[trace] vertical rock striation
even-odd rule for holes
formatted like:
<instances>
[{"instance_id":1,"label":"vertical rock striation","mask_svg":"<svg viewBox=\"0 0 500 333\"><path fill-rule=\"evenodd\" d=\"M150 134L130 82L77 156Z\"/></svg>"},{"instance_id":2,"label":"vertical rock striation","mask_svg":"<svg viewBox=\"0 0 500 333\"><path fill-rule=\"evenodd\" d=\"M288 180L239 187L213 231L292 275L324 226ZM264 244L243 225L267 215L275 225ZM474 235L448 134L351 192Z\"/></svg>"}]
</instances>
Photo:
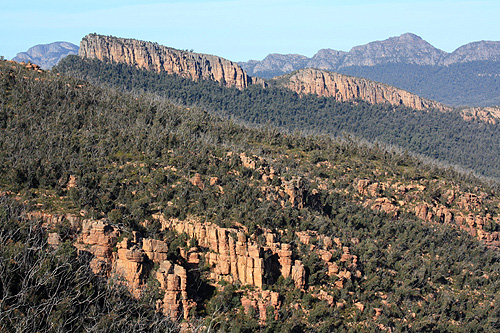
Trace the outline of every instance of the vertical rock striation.
<instances>
[{"instance_id":1,"label":"vertical rock striation","mask_svg":"<svg viewBox=\"0 0 500 333\"><path fill-rule=\"evenodd\" d=\"M339 101L349 101L359 99L363 100L372 104L379 104L388 103L392 105L403 105L417 110L421 110L429 108L435 108L442 111L448 111L450 108L438 102L422 98L416 95L395 87L365 79L353 77L337 73L310 68L306 68L287 75L276 78L275 80L282 85L300 94L314 94L325 97L334 97Z\"/></svg>"},{"instance_id":2,"label":"vertical rock striation","mask_svg":"<svg viewBox=\"0 0 500 333\"><path fill-rule=\"evenodd\" d=\"M239 65L228 60L212 55L203 54L174 49L150 42L106 36L94 34L89 34L83 38L80 44L79 56L86 58L92 58L133 65L138 68L160 72L165 72L171 74L176 74L194 80L207 79L219 82L225 86L241 89L246 88L249 84L254 83L251 77L247 75Z\"/></svg>"}]
</instances>

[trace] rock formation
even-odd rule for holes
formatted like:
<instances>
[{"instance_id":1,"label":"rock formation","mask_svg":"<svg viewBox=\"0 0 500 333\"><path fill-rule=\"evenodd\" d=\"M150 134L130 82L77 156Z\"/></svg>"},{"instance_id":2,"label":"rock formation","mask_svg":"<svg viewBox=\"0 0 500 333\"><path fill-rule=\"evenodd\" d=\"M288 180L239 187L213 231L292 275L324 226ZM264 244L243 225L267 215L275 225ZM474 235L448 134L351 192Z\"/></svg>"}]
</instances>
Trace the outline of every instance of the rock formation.
<instances>
[{"instance_id":1,"label":"rock formation","mask_svg":"<svg viewBox=\"0 0 500 333\"><path fill-rule=\"evenodd\" d=\"M128 238L124 238L121 242L117 244L118 250L113 265L111 277L128 286L129 290L137 297L140 295L140 291L146 280L149 270L145 263L147 259L145 252L134 243L130 242Z\"/></svg>"},{"instance_id":2,"label":"rock formation","mask_svg":"<svg viewBox=\"0 0 500 333\"><path fill-rule=\"evenodd\" d=\"M479 120L493 125L498 123L500 118L500 107L477 107L473 108L467 108L460 111L462 118L467 121Z\"/></svg>"},{"instance_id":3,"label":"rock formation","mask_svg":"<svg viewBox=\"0 0 500 333\"><path fill-rule=\"evenodd\" d=\"M386 103L397 106L402 105L418 110L433 108L443 111L451 110L450 108L440 103L431 100L425 99L398 88L366 79L353 77L337 73L316 69L306 68L287 75L276 78L274 79L284 86L300 94L313 94L326 97L334 97L339 101L349 101L360 99L373 104L382 103Z\"/></svg>"},{"instance_id":4,"label":"rock formation","mask_svg":"<svg viewBox=\"0 0 500 333\"><path fill-rule=\"evenodd\" d=\"M193 301L188 299L187 290L187 273L185 268L179 265L173 263L165 259L161 264L156 274L156 279L160 282L160 287L165 293L163 299L157 303L157 308L161 309L165 314L175 319L180 318L181 314L184 319L189 318L189 311L195 304Z\"/></svg>"},{"instance_id":5,"label":"rock formation","mask_svg":"<svg viewBox=\"0 0 500 333\"><path fill-rule=\"evenodd\" d=\"M94 272L94 273L109 276L112 263L114 258L112 250L116 243L119 236L119 231L115 228L107 223L103 220L96 221L90 220L84 220L82 223L82 231L80 236L75 245L79 251L87 251L94 255L94 257L91 262L91 266Z\"/></svg>"},{"instance_id":6,"label":"rock formation","mask_svg":"<svg viewBox=\"0 0 500 333\"><path fill-rule=\"evenodd\" d=\"M263 280L265 271L263 252L263 247L248 239L244 233L236 229L222 228L212 224L206 224L194 221L164 220L163 218L162 223L164 228L175 230L179 234L186 233L189 237L197 239L200 247L210 250L206 255L206 260L209 265L214 267L210 277L215 281L224 280L232 283L238 281L244 285L252 285L261 288L264 282ZM190 254L194 257L194 252Z\"/></svg>"},{"instance_id":7,"label":"rock formation","mask_svg":"<svg viewBox=\"0 0 500 333\"><path fill-rule=\"evenodd\" d=\"M280 308L281 303L280 300L280 295L276 292L268 290L262 290L258 291L250 291L241 297L241 302L243 307L246 313L250 312L250 308L255 308L258 312L261 325L266 322L267 316L267 309L270 305L274 309L275 319L279 318L278 317L278 311Z\"/></svg>"},{"instance_id":8,"label":"rock formation","mask_svg":"<svg viewBox=\"0 0 500 333\"><path fill-rule=\"evenodd\" d=\"M212 269L209 277L215 281L223 280L230 283L239 282L243 285L251 285L261 289L265 283L273 283L272 278L280 275L286 278L290 278L294 281L297 288L302 289L306 286L306 270L301 260L294 259L292 245L285 243L281 243L276 240L277 236L269 231L263 231L264 244L255 243L253 235L248 237L242 230L230 228L222 228L209 223L203 223L192 220L181 221L176 219L165 220L160 214L152 217L159 220L164 228L174 230L180 234L185 233L190 237L198 240L199 245L204 251L190 250L190 254L185 253L184 257L188 261L194 254L198 256L205 256L205 260ZM334 242L331 238L312 231L295 232L299 242L309 247L309 251L317 254L324 262L329 275L337 275L342 281L351 279L351 271L357 278L361 277L361 272L357 268L357 256L350 254L348 246L343 246L336 237L335 242L338 248L342 248L343 254L340 261L348 263L350 272L345 270L339 273L338 263L332 261L336 250L333 246ZM309 243L313 239L317 240L318 246Z\"/></svg>"},{"instance_id":9,"label":"rock formation","mask_svg":"<svg viewBox=\"0 0 500 333\"><path fill-rule=\"evenodd\" d=\"M400 183L380 182L372 182L368 179L359 179L353 184L365 207L369 207L374 210L381 210L394 215L404 211L412 213L423 221L449 224L461 229L482 241L489 247L498 249L500 245L500 234L497 230L496 225L500 224L500 216L493 217L490 213L484 211L484 205L488 200L488 194L481 192L475 194L468 192L460 192L455 189L449 189L443 191L442 198L446 205L435 199L430 201L416 200L417 196L421 196L428 188L422 184L414 183L404 185ZM382 192L389 189L395 192L395 196L390 198L382 197ZM441 186L433 183L432 188Z\"/></svg>"},{"instance_id":10,"label":"rock formation","mask_svg":"<svg viewBox=\"0 0 500 333\"><path fill-rule=\"evenodd\" d=\"M195 80L205 79L217 81L226 86L242 89L247 87L250 83L263 83L263 80L253 80L243 70L239 65L228 60L216 56L185 51L162 46L156 43L93 34L89 34L83 38L80 44L79 56L87 58L95 58L102 61L106 60L119 63L123 63L136 66L138 68L178 75Z\"/></svg>"}]
</instances>

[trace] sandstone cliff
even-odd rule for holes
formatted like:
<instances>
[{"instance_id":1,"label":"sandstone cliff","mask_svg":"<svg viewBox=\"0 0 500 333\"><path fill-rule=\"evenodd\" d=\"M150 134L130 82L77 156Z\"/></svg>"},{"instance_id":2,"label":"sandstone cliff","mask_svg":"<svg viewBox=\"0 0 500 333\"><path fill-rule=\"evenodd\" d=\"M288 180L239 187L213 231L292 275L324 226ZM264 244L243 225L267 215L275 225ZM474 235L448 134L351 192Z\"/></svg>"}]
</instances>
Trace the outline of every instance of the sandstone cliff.
<instances>
[{"instance_id":1,"label":"sandstone cliff","mask_svg":"<svg viewBox=\"0 0 500 333\"><path fill-rule=\"evenodd\" d=\"M403 105L417 110L421 110L429 108L435 108L442 111L447 111L451 109L446 106L437 102L419 97L404 90L400 89L384 84L361 78L358 78L332 72L309 68L306 68L287 75L282 76L274 79L280 84L300 94L315 94L319 96L330 97L334 97L339 101L348 101L358 99L366 101L373 104L380 103L388 103L392 105Z\"/></svg>"},{"instance_id":2,"label":"sandstone cliff","mask_svg":"<svg viewBox=\"0 0 500 333\"><path fill-rule=\"evenodd\" d=\"M260 80L254 80L246 74L240 66L228 60L212 55L196 53L170 48L154 43L137 40L90 34L83 38L80 44L79 56L87 58L93 58L134 65L139 68L172 74L176 74L194 80L205 79L217 81L226 86L242 89L252 83L261 82Z\"/></svg>"}]
</instances>

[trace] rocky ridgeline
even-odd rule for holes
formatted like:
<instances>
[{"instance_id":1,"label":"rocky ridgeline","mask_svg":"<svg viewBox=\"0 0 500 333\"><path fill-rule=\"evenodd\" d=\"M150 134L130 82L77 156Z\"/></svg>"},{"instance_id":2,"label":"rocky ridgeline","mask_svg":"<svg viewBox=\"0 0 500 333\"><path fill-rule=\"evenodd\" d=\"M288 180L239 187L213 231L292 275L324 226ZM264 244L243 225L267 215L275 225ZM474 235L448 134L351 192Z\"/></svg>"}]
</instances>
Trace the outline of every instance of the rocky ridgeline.
<instances>
[{"instance_id":1,"label":"rocky ridgeline","mask_svg":"<svg viewBox=\"0 0 500 333\"><path fill-rule=\"evenodd\" d=\"M431 181L419 182L413 181L405 184L395 181L378 182L374 179L357 179L354 185L356 193L352 199L373 210L380 210L392 215L397 216L402 212L410 213L427 222L446 223L460 228L483 242L490 248L500 249L500 232L491 230L500 223L500 215L495 216L485 208L485 203L490 200L485 192L480 192L476 194L460 191L460 189L450 189L448 185ZM276 174L273 168L262 157L239 154L243 166L259 172L264 182L270 184L260 187L267 201L279 202L284 208L287 202L292 206L301 209L306 201L313 202L320 191L335 191L335 189L329 189L329 185L320 179L315 180L318 189L309 190L312 184L311 180L296 178L287 181L282 177ZM441 196L446 198L445 204L434 198L429 198L430 187L439 188L439 192L444 192ZM316 164L316 168L337 168L327 161ZM281 181L281 186L273 186L269 183L277 176ZM497 201L488 204L495 206L500 205Z\"/></svg>"},{"instance_id":2,"label":"rocky ridgeline","mask_svg":"<svg viewBox=\"0 0 500 333\"><path fill-rule=\"evenodd\" d=\"M376 41L354 47L348 52L329 49L321 49L311 58L296 54L270 54L261 61L252 60L238 63L251 75L269 78L303 68L317 68L335 71L354 66L373 66L390 63L435 66L446 66L454 64L476 61L498 61L500 57L500 41L478 41L461 46L451 53L445 52L433 46L418 36L411 33L406 33L399 36L380 41Z\"/></svg>"},{"instance_id":3,"label":"rocky ridgeline","mask_svg":"<svg viewBox=\"0 0 500 333\"><path fill-rule=\"evenodd\" d=\"M493 124L493 125L498 123L500 118L500 107L496 106L497 107L483 107L467 108L460 111L462 118L467 121L473 121L478 120L489 124Z\"/></svg>"},{"instance_id":4,"label":"rocky ridgeline","mask_svg":"<svg viewBox=\"0 0 500 333\"><path fill-rule=\"evenodd\" d=\"M313 94L325 97L334 97L339 101L349 101L360 99L373 104L381 104L388 103L395 106L402 105L418 110L433 108L443 111L448 111L452 109L435 101L425 99L398 88L366 79L353 77L337 73L317 69L305 68L285 76L274 78L287 88L300 94Z\"/></svg>"},{"instance_id":5,"label":"rocky ridgeline","mask_svg":"<svg viewBox=\"0 0 500 333\"><path fill-rule=\"evenodd\" d=\"M79 56L86 58L92 58L133 65L138 68L171 74L175 74L195 80L204 79L213 80L221 83L226 86L242 89L253 83L263 83L262 79L253 79L245 73L239 65L230 61L216 56L185 51L162 46L156 43L93 34L89 34L83 38L80 44Z\"/></svg>"},{"instance_id":6,"label":"rocky ridgeline","mask_svg":"<svg viewBox=\"0 0 500 333\"><path fill-rule=\"evenodd\" d=\"M442 195L447 199L445 204L435 200L426 201L422 199L427 188L423 184L416 183L405 185L399 183L381 182L373 182L367 179L360 179L356 185L357 191L366 206L376 210L382 210L387 213L396 215L402 211L414 213L419 218L427 222L446 223L457 227L482 241L490 248L500 249L500 233L496 231L490 232L488 226L500 224L500 216L494 216L482 208L487 197L485 193L478 194L464 193L450 188ZM389 190L393 194L390 199L382 194Z\"/></svg>"}]
</instances>

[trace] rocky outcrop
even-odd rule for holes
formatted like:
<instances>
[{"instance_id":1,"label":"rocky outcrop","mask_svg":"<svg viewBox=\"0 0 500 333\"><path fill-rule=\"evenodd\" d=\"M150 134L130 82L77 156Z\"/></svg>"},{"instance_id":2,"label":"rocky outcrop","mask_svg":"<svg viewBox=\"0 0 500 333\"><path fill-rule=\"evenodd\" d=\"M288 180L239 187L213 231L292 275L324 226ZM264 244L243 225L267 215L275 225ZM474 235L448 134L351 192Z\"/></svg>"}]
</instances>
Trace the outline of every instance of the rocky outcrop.
<instances>
[{"instance_id":1,"label":"rocky outcrop","mask_svg":"<svg viewBox=\"0 0 500 333\"><path fill-rule=\"evenodd\" d=\"M185 51L162 46L156 43L94 34L89 34L83 38L80 44L79 56L86 58L94 58L102 61L106 60L119 63L123 63L136 66L138 68L178 75L195 80L205 79L219 82L225 86L234 87L241 89L245 88L252 83L261 83L264 81L256 79L252 80L243 70L239 65L228 60L216 56Z\"/></svg>"},{"instance_id":2,"label":"rocky outcrop","mask_svg":"<svg viewBox=\"0 0 500 333\"><path fill-rule=\"evenodd\" d=\"M184 258L188 261L204 256L207 264L211 267L210 274L210 279L217 282L222 280L231 283L238 282L244 285L251 285L260 289L265 284L272 284L277 277L291 278L298 289L303 289L307 283L306 269L301 260L295 259L291 244L277 242L277 235L268 231L263 231L262 237L265 241L265 245L255 241L255 235L248 236L244 231L232 228L224 228L208 223L203 223L191 220L164 219L162 215L154 215L153 218L158 219L164 229L174 230L179 234L185 233L191 238L195 238L198 242L200 250L192 249L182 254ZM345 272L340 272L337 263L332 260L338 248L342 248L343 252L340 262L346 262L356 277L361 277L361 272L356 270L357 256L349 254L349 248L341 244L339 239L332 240L331 238L311 231L295 232L299 242L309 247L309 252L315 253L323 260L329 275L336 275L342 280L351 279L351 273L342 276ZM317 241L318 245L309 244L313 238ZM333 246L335 242L337 249Z\"/></svg>"},{"instance_id":3,"label":"rocky outcrop","mask_svg":"<svg viewBox=\"0 0 500 333\"><path fill-rule=\"evenodd\" d=\"M202 190L204 189L204 184L199 173L196 173L190 180L191 184L198 187Z\"/></svg>"},{"instance_id":4,"label":"rocky outcrop","mask_svg":"<svg viewBox=\"0 0 500 333\"><path fill-rule=\"evenodd\" d=\"M401 89L388 85L361 78L353 77L337 73L322 70L307 68L295 72L275 79L280 84L300 94L313 94L325 97L334 97L339 101L349 101L360 99L372 104L382 103L386 103L397 106L402 105L418 110L433 108L443 111L451 110L450 108L440 103L431 100L425 99Z\"/></svg>"},{"instance_id":5,"label":"rocky outcrop","mask_svg":"<svg viewBox=\"0 0 500 333\"><path fill-rule=\"evenodd\" d=\"M156 278L160 284L160 288L164 291L164 295L163 299L158 301L157 308L167 315L174 319L183 318L188 319L190 310L197 304L193 301L188 299L187 288L187 272L185 268L166 260L161 263L161 264L156 273Z\"/></svg>"},{"instance_id":6,"label":"rocky outcrop","mask_svg":"<svg viewBox=\"0 0 500 333\"><path fill-rule=\"evenodd\" d=\"M500 215L494 217L485 208L485 204L491 204L488 193L479 191L475 193L465 192L460 192L458 188L449 188L440 192L440 187L444 184L439 184L435 181L427 183L434 193L429 201L423 200L422 196L425 191L431 191L428 187L414 182L407 184L384 182L373 182L368 179L359 179L353 184L365 207L369 207L374 210L381 210L387 213L397 215L401 212L413 213L417 217L428 223L438 223L447 224L459 228L480 240L489 248L500 249L500 232L496 231L500 222ZM383 193L387 190L394 194L390 197L383 197Z\"/></svg>"},{"instance_id":7,"label":"rocky outcrop","mask_svg":"<svg viewBox=\"0 0 500 333\"><path fill-rule=\"evenodd\" d=\"M265 269L263 256L264 252L262 246L248 239L244 233L236 229L222 228L212 224L206 224L194 221L185 221L160 219L164 228L175 230L178 234L186 233L189 237L197 239L200 247L208 249L209 252L205 255L206 261L213 269L210 274L210 278L216 281L224 280L231 283L238 281L242 284L247 285L252 285L260 288L263 286ZM190 256L194 257L193 252Z\"/></svg>"},{"instance_id":8,"label":"rocky outcrop","mask_svg":"<svg viewBox=\"0 0 500 333\"><path fill-rule=\"evenodd\" d=\"M500 118L500 107L477 107L473 108L469 108L463 109L459 112L464 120L469 121L478 120L486 123L493 124L493 125L498 123Z\"/></svg>"},{"instance_id":9,"label":"rocky outcrop","mask_svg":"<svg viewBox=\"0 0 500 333\"><path fill-rule=\"evenodd\" d=\"M117 244L117 254L114 259L111 276L114 279L126 285L134 296L139 297L142 288L148 276L150 268L146 263L147 257L144 251L136 243L132 242L127 238L124 238L121 242Z\"/></svg>"},{"instance_id":10,"label":"rocky outcrop","mask_svg":"<svg viewBox=\"0 0 500 333\"><path fill-rule=\"evenodd\" d=\"M242 296L241 301L243 307L246 313L249 313L250 309L253 308L258 311L259 319L261 324L264 324L267 319L267 310L269 306L274 309L274 313L275 319L278 319L278 311L281 305L279 293L268 290L261 290L259 291L249 291L244 295Z\"/></svg>"},{"instance_id":11,"label":"rocky outcrop","mask_svg":"<svg viewBox=\"0 0 500 333\"><path fill-rule=\"evenodd\" d=\"M85 252L93 255L90 265L95 273L107 278L114 283L126 286L134 297L140 298L149 279L156 278L163 296L156 301L156 310L176 320L190 318L191 311L196 305L196 296L190 288L200 276L200 264L204 264L209 273L205 276L215 288L224 288L220 281L245 286L253 286L239 291L243 308L247 312L252 308L256 309L261 325L265 323L272 308L276 320L281 304L280 295L263 287L275 283L280 275L293 281L296 288L306 291L308 271L301 259L307 257L309 253L317 255L322 261L329 276L337 276L335 287L341 289L346 281L355 278L361 278L362 274L357 268L357 257L351 254L348 246L343 245L338 237L333 239L313 231L294 232L294 243L282 243L278 240L285 231L274 233L269 230L258 229L256 233L250 235L244 227L225 228L209 223L203 223L193 219L184 220L166 219L161 215L153 214L153 219L158 220L162 227L196 240L197 246L187 247L183 246L172 252L167 242L156 239L143 238L137 231L125 234L121 228L111 224L106 219L96 220L75 218L73 224L82 228L74 244L80 254ZM47 223L59 223L65 218L41 213L31 213L31 217L38 217ZM49 233L48 242L54 248L62 244L58 233ZM168 257L175 252L180 256ZM360 242L352 239L353 244Z\"/></svg>"},{"instance_id":12,"label":"rocky outcrop","mask_svg":"<svg viewBox=\"0 0 500 333\"><path fill-rule=\"evenodd\" d=\"M82 231L75 245L79 251L85 251L95 255L91 262L91 266L94 273L106 276L109 276L114 257L112 249L116 245L120 232L114 227L110 225L103 220L96 221L90 220L84 220L82 223Z\"/></svg>"}]
</instances>

